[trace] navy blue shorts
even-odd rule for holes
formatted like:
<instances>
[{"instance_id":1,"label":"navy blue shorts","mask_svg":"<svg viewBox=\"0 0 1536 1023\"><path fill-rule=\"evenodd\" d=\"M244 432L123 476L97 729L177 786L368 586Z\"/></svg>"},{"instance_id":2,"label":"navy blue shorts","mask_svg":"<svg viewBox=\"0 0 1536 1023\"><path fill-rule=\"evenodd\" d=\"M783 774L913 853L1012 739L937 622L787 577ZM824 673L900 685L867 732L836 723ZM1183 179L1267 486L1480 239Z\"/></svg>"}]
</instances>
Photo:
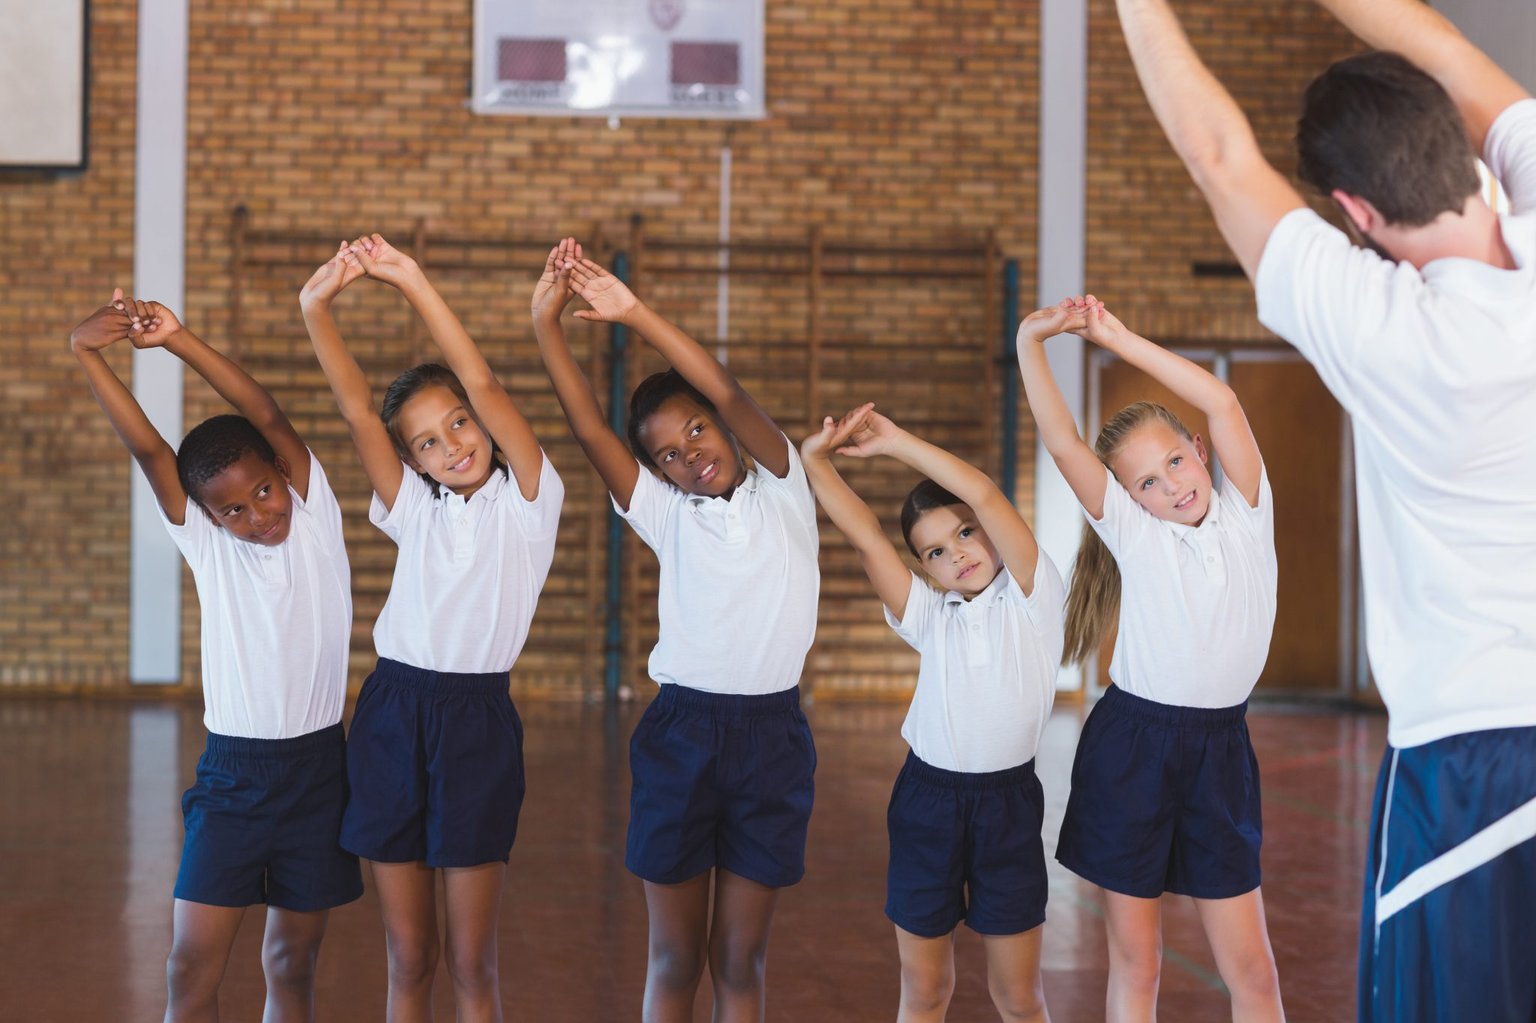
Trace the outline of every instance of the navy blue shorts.
<instances>
[{"instance_id":1,"label":"navy blue shorts","mask_svg":"<svg viewBox=\"0 0 1536 1023\"><path fill-rule=\"evenodd\" d=\"M198 762L195 782L182 798L185 838L174 898L207 905L241 907L260 903L301 912L326 910L358 899L364 890L357 858L344 850L338 840L343 809L347 799L347 763L343 727L339 724L306 735L284 739L258 739L209 734L206 748Z\"/></svg>"},{"instance_id":2,"label":"navy blue shorts","mask_svg":"<svg viewBox=\"0 0 1536 1023\"><path fill-rule=\"evenodd\" d=\"M423 862L431 868L460 867L507 861L516 836L525 787L522 724L510 696L508 673L469 674L430 671L381 658L358 695L348 746L352 792L342 827L342 845L365 859L380 862Z\"/></svg>"},{"instance_id":3,"label":"navy blue shorts","mask_svg":"<svg viewBox=\"0 0 1536 1023\"><path fill-rule=\"evenodd\" d=\"M985 773L961 773L930 766L910 752L892 791L887 817L890 846L886 915L900 928L917 936L933 938L949 934L963 920L979 934L1012 935L1030 930L1044 923L1048 884L1042 839L1043 795L1032 760L1015 768Z\"/></svg>"},{"instance_id":4,"label":"navy blue shorts","mask_svg":"<svg viewBox=\"0 0 1536 1023\"><path fill-rule=\"evenodd\" d=\"M1235 898L1259 887L1262 826L1259 771L1245 721L1247 704L1213 709L1167 705L1137 697L1111 685L1093 708L1080 735L1072 772L1071 791L1058 843L1057 860L1081 877L1107 890L1139 898L1159 898L1165 891L1205 899Z\"/></svg>"},{"instance_id":5,"label":"navy blue shorts","mask_svg":"<svg viewBox=\"0 0 1536 1023\"><path fill-rule=\"evenodd\" d=\"M799 704L799 687L766 695L715 694L665 683L636 726L630 745L632 788L625 866L642 879L660 884L679 884L717 867L771 888L792 885L803 877L808 824L813 802L816 755L808 722Z\"/></svg>"},{"instance_id":6,"label":"navy blue shorts","mask_svg":"<svg viewBox=\"0 0 1536 1023\"><path fill-rule=\"evenodd\" d=\"M1536 917L1536 727L1469 732L1406 749L1386 749L1374 800L1361 929L1358 1010L1361 1021L1536 1021L1536 942L1531 935L1531 920Z\"/></svg>"}]
</instances>

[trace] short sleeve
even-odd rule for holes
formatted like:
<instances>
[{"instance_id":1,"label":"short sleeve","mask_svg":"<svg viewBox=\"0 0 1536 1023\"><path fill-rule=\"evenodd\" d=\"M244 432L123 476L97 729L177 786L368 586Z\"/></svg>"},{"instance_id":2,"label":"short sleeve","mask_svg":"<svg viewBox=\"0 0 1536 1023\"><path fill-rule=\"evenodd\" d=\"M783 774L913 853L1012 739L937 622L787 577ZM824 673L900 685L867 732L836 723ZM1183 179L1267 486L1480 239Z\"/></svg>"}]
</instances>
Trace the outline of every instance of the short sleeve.
<instances>
[{"instance_id":1,"label":"short sleeve","mask_svg":"<svg viewBox=\"0 0 1536 1023\"><path fill-rule=\"evenodd\" d=\"M637 478L627 509L621 507L616 499L612 499L614 509L634 530L643 542L653 550L658 550L667 520L683 498L681 491L661 482L644 466L637 462Z\"/></svg>"},{"instance_id":2,"label":"short sleeve","mask_svg":"<svg viewBox=\"0 0 1536 1023\"><path fill-rule=\"evenodd\" d=\"M911 580L903 619L898 620L888 607L883 609L885 620L895 633L915 649L921 651L923 643L941 604L944 596L925 583L915 573L911 573Z\"/></svg>"},{"instance_id":3,"label":"short sleeve","mask_svg":"<svg viewBox=\"0 0 1536 1023\"><path fill-rule=\"evenodd\" d=\"M1038 556L1031 593L1025 598L1016 581L1010 577L1010 584L1022 599L1031 622L1039 633L1054 644L1054 658L1059 661L1064 631L1065 587L1060 573L1045 551L1041 550Z\"/></svg>"},{"instance_id":4,"label":"short sleeve","mask_svg":"<svg viewBox=\"0 0 1536 1023\"><path fill-rule=\"evenodd\" d=\"M1380 335L1390 313L1394 281L1400 266L1352 243L1348 236L1307 207L1291 211L1279 221L1267 241L1255 279L1259 320L1268 328L1296 347L1313 366L1341 404L1353 411L1353 379L1372 339Z\"/></svg>"},{"instance_id":5,"label":"short sleeve","mask_svg":"<svg viewBox=\"0 0 1536 1023\"><path fill-rule=\"evenodd\" d=\"M320 460L310 451L310 474L307 498L299 499L295 493L295 501L312 519L320 536L331 549L344 549L344 536L341 512L338 500Z\"/></svg>"},{"instance_id":6,"label":"short sleeve","mask_svg":"<svg viewBox=\"0 0 1536 1023\"><path fill-rule=\"evenodd\" d=\"M537 496L531 501L524 499L514 480L509 480L508 492L503 499L509 500L523 524L527 536L531 539L547 538L556 535L565 493L563 482L547 456L541 450L541 464Z\"/></svg>"},{"instance_id":7,"label":"short sleeve","mask_svg":"<svg viewBox=\"0 0 1536 1023\"><path fill-rule=\"evenodd\" d=\"M202 507L188 495L183 515L183 524L177 525L169 520L159 502L155 502L156 511L171 538L184 558L195 572L202 566L219 527L212 522Z\"/></svg>"},{"instance_id":8,"label":"short sleeve","mask_svg":"<svg viewBox=\"0 0 1536 1023\"><path fill-rule=\"evenodd\" d=\"M1105 466L1106 483L1102 518L1096 520L1085 511L1085 516L1091 527L1101 538L1113 556L1119 561L1123 553L1133 548L1155 524L1155 518L1135 502L1109 469Z\"/></svg>"},{"instance_id":9,"label":"short sleeve","mask_svg":"<svg viewBox=\"0 0 1536 1023\"><path fill-rule=\"evenodd\" d=\"M1512 212L1519 214L1536 209L1536 98L1527 98L1511 105L1494 120L1485 139L1483 159L1510 199Z\"/></svg>"},{"instance_id":10,"label":"short sleeve","mask_svg":"<svg viewBox=\"0 0 1536 1023\"><path fill-rule=\"evenodd\" d=\"M758 473L764 485L776 488L783 488L791 490L801 497L805 505L814 511L814 497L798 450L786 435L781 435L786 445L788 458L786 475L781 479L759 466Z\"/></svg>"},{"instance_id":11,"label":"short sleeve","mask_svg":"<svg viewBox=\"0 0 1536 1023\"><path fill-rule=\"evenodd\" d=\"M394 503L387 510L377 492L372 495L369 508L369 521L398 545L408 525L420 515L432 498L430 485L401 461L400 466L402 477Z\"/></svg>"}]
</instances>

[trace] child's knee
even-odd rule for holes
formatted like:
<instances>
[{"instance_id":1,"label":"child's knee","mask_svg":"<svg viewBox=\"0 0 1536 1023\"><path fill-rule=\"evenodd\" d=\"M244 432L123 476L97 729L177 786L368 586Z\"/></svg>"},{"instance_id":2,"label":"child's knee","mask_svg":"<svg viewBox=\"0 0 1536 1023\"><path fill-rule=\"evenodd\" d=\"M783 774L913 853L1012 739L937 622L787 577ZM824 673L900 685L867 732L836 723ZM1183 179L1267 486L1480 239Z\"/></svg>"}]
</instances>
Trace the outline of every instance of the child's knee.
<instances>
[{"instance_id":1,"label":"child's knee","mask_svg":"<svg viewBox=\"0 0 1536 1023\"><path fill-rule=\"evenodd\" d=\"M1159 984L1162 953L1162 945L1160 935L1130 937L1112 935L1110 939L1110 949L1111 967L1117 984L1143 991L1155 991Z\"/></svg>"},{"instance_id":2,"label":"child's knee","mask_svg":"<svg viewBox=\"0 0 1536 1023\"><path fill-rule=\"evenodd\" d=\"M648 974L664 988L676 990L692 989L699 981L705 965L705 954L701 945L652 941L648 956Z\"/></svg>"},{"instance_id":3,"label":"child's knee","mask_svg":"<svg viewBox=\"0 0 1536 1023\"><path fill-rule=\"evenodd\" d=\"M222 964L213 956L202 950L173 944L166 963L167 984L170 1002L174 1005L201 1002L215 995L222 975Z\"/></svg>"},{"instance_id":4,"label":"child's knee","mask_svg":"<svg viewBox=\"0 0 1536 1023\"><path fill-rule=\"evenodd\" d=\"M308 989L313 987L318 959L319 942L268 938L263 944L262 955L263 970L268 984L294 989Z\"/></svg>"},{"instance_id":5,"label":"child's knee","mask_svg":"<svg viewBox=\"0 0 1536 1023\"><path fill-rule=\"evenodd\" d=\"M439 952L437 943L428 934L406 938L391 936L387 942L388 971L390 984L398 988L413 988L430 982L437 968Z\"/></svg>"},{"instance_id":6,"label":"child's knee","mask_svg":"<svg viewBox=\"0 0 1536 1023\"><path fill-rule=\"evenodd\" d=\"M766 941L735 941L725 940L711 957L711 969L714 983L724 989L741 992L759 990L763 985L766 962Z\"/></svg>"},{"instance_id":7,"label":"child's knee","mask_svg":"<svg viewBox=\"0 0 1536 1023\"><path fill-rule=\"evenodd\" d=\"M1037 982L1024 983L994 980L989 983L991 997L1003 1023L1032 1023L1043 1018L1044 1004L1040 987Z\"/></svg>"},{"instance_id":8,"label":"child's knee","mask_svg":"<svg viewBox=\"0 0 1536 1023\"><path fill-rule=\"evenodd\" d=\"M922 1013L934 1013L946 1007L952 997L955 985L955 975L951 967L936 968L903 963L901 971L901 995L903 1004L910 1010Z\"/></svg>"},{"instance_id":9,"label":"child's knee","mask_svg":"<svg viewBox=\"0 0 1536 1023\"><path fill-rule=\"evenodd\" d=\"M482 992L494 989L498 986L498 968L495 943L491 941L481 945L459 947L450 945L447 956L447 963L450 976L456 989L465 992Z\"/></svg>"},{"instance_id":10,"label":"child's knee","mask_svg":"<svg viewBox=\"0 0 1536 1023\"><path fill-rule=\"evenodd\" d=\"M1230 976L1223 976L1223 980L1234 993L1249 998L1265 998L1279 994L1278 971L1272 954L1265 948L1243 956L1229 965Z\"/></svg>"}]
</instances>

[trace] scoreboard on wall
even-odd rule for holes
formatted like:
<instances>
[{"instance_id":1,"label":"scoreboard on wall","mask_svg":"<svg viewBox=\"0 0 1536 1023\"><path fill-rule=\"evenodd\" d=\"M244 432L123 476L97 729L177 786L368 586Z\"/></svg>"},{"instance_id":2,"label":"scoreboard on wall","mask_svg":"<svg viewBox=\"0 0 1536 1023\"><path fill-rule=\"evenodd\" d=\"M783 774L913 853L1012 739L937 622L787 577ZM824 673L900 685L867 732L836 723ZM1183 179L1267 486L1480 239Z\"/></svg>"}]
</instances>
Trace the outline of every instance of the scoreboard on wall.
<instances>
[{"instance_id":1,"label":"scoreboard on wall","mask_svg":"<svg viewBox=\"0 0 1536 1023\"><path fill-rule=\"evenodd\" d=\"M537 114L758 119L765 115L763 88L763 0L475 0L473 110L483 114Z\"/></svg>"},{"instance_id":2,"label":"scoreboard on wall","mask_svg":"<svg viewBox=\"0 0 1536 1023\"><path fill-rule=\"evenodd\" d=\"M0 169L69 169L83 167L86 161L85 115L86 95L86 0L0 0L0 23L5 26L7 36L0 57Z\"/></svg>"}]
</instances>

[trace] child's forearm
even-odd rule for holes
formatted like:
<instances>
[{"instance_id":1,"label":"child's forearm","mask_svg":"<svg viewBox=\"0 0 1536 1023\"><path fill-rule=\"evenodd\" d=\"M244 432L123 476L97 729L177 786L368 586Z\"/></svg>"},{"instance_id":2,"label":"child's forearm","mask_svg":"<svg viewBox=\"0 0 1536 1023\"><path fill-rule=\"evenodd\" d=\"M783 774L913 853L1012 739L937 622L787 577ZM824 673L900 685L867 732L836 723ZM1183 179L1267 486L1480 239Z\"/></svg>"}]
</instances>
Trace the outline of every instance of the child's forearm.
<instances>
[{"instance_id":1,"label":"child's forearm","mask_svg":"<svg viewBox=\"0 0 1536 1023\"><path fill-rule=\"evenodd\" d=\"M578 363L566 339L561 324L557 320L552 323L535 322L535 335L546 370L551 379L559 404L578 441L599 433L613 434L590 382Z\"/></svg>"},{"instance_id":2,"label":"child's forearm","mask_svg":"<svg viewBox=\"0 0 1536 1023\"><path fill-rule=\"evenodd\" d=\"M869 507L849 485L826 457L818 455L806 455L802 459L808 480L817 499L833 523L855 548L862 551L877 547L886 548L890 546L878 519Z\"/></svg>"},{"instance_id":3,"label":"child's forearm","mask_svg":"<svg viewBox=\"0 0 1536 1023\"><path fill-rule=\"evenodd\" d=\"M1129 330L1118 331L1102 346L1155 379L1210 418L1228 414L1237 402L1236 396L1230 387L1196 364Z\"/></svg>"},{"instance_id":4,"label":"child's forearm","mask_svg":"<svg viewBox=\"0 0 1536 1023\"><path fill-rule=\"evenodd\" d=\"M1048 452L1058 461L1073 451L1087 448L1050 368L1043 344L1021 334L1017 350L1027 401L1039 435Z\"/></svg>"},{"instance_id":5,"label":"child's forearm","mask_svg":"<svg viewBox=\"0 0 1536 1023\"><path fill-rule=\"evenodd\" d=\"M128 387L122 382L100 352L76 349L75 354L81 365L92 393L131 455L141 463L150 458L172 449L151 422Z\"/></svg>"},{"instance_id":6,"label":"child's forearm","mask_svg":"<svg viewBox=\"0 0 1536 1023\"><path fill-rule=\"evenodd\" d=\"M450 368L469 392L473 403L475 390L499 386L487 361L457 316L424 274L418 271L399 288L426 325L429 333L447 361Z\"/></svg>"},{"instance_id":7,"label":"child's forearm","mask_svg":"<svg viewBox=\"0 0 1536 1023\"><path fill-rule=\"evenodd\" d=\"M995 498L1002 498L1001 491L985 473L949 452L903 430L889 452L890 456L915 470L979 511L979 506Z\"/></svg>"},{"instance_id":8,"label":"child's forearm","mask_svg":"<svg viewBox=\"0 0 1536 1023\"><path fill-rule=\"evenodd\" d=\"M177 335L165 344L165 348L197 372L234 408L264 434L272 427L287 424L287 419L269 392L239 366L215 350L190 330L184 327Z\"/></svg>"},{"instance_id":9,"label":"child's forearm","mask_svg":"<svg viewBox=\"0 0 1536 1023\"><path fill-rule=\"evenodd\" d=\"M328 305L316 304L303 307L303 318L318 360L344 419L352 422L375 416L370 386L360 366L347 349Z\"/></svg>"},{"instance_id":10,"label":"child's forearm","mask_svg":"<svg viewBox=\"0 0 1536 1023\"><path fill-rule=\"evenodd\" d=\"M736 378L695 340L674 324L642 302L637 302L634 310L626 319L626 324L638 333L682 376L725 414L727 405L733 403L741 392Z\"/></svg>"}]
</instances>

